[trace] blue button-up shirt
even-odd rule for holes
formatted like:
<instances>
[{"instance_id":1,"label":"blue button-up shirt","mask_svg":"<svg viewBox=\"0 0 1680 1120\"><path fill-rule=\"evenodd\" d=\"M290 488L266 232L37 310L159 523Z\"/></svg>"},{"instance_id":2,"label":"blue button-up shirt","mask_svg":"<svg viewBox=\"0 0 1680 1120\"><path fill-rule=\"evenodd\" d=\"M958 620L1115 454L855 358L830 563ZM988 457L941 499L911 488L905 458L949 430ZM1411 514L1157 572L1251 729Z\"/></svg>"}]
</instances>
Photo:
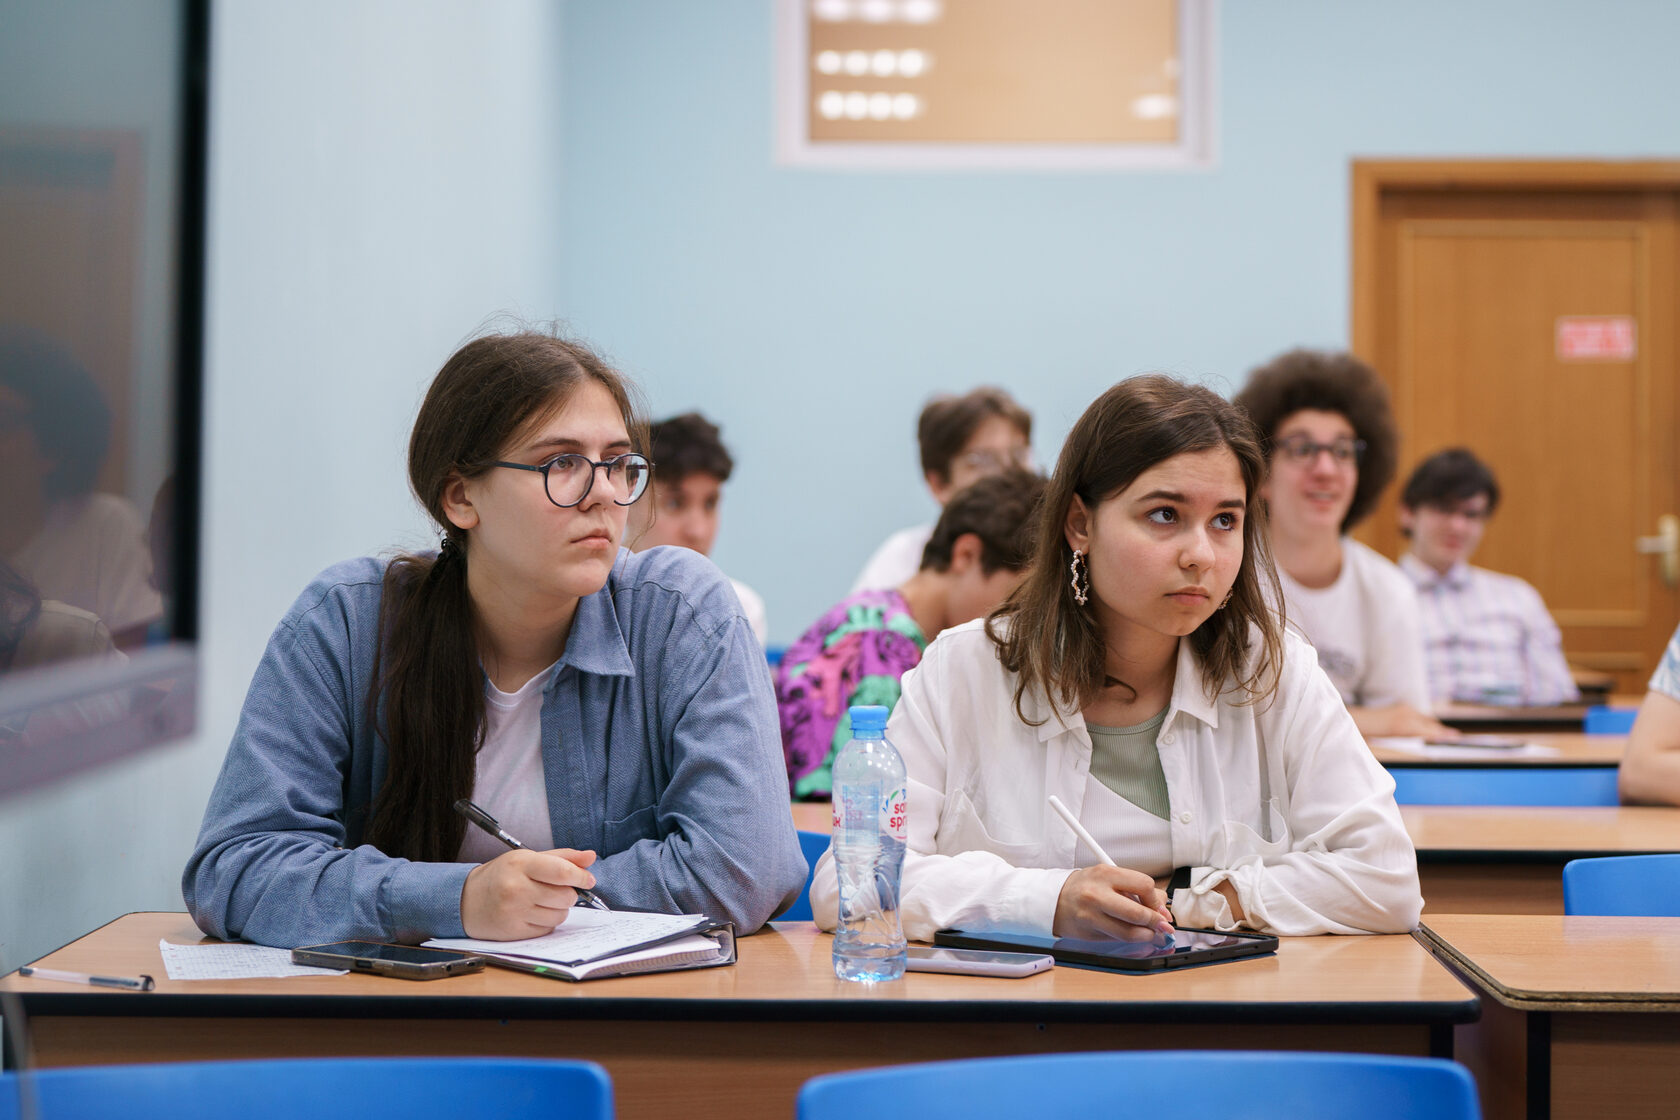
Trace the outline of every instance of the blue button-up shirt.
<instances>
[{"instance_id":1,"label":"blue button-up shirt","mask_svg":"<svg viewBox=\"0 0 1680 1120\"><path fill-rule=\"evenodd\" d=\"M775 707L766 660L726 580L708 560L686 549L656 548L636 555L622 549L604 588L580 601L564 653L544 687L541 754L554 845L598 851L597 891L616 909L709 914L749 933L793 902L807 872L792 825ZM183 880L183 898L199 927L213 936L286 946L354 939L414 941L463 935L459 900L471 863L419 863L391 857L361 841L388 756L369 719L367 704L386 562L365 557L333 566L311 583L278 626L255 674Z\"/></svg>"}]
</instances>

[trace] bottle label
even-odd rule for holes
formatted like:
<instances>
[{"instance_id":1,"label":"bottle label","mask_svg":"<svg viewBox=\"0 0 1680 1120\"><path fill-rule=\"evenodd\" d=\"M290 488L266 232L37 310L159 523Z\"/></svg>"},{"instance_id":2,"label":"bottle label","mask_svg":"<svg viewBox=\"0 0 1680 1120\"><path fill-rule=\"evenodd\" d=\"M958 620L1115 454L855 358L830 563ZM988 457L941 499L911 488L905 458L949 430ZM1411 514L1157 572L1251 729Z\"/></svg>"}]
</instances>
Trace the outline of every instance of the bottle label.
<instances>
[{"instance_id":1,"label":"bottle label","mask_svg":"<svg viewBox=\"0 0 1680 1120\"><path fill-rule=\"evenodd\" d=\"M907 839L907 788L899 787L883 797L878 812L877 827L880 833L901 842ZM843 828L846 809L838 790L831 803L832 828L837 832Z\"/></svg>"},{"instance_id":2,"label":"bottle label","mask_svg":"<svg viewBox=\"0 0 1680 1120\"><path fill-rule=\"evenodd\" d=\"M879 825L881 833L892 837L899 842L905 842L907 835L907 790L903 787L899 787L884 797L881 807Z\"/></svg>"}]
</instances>

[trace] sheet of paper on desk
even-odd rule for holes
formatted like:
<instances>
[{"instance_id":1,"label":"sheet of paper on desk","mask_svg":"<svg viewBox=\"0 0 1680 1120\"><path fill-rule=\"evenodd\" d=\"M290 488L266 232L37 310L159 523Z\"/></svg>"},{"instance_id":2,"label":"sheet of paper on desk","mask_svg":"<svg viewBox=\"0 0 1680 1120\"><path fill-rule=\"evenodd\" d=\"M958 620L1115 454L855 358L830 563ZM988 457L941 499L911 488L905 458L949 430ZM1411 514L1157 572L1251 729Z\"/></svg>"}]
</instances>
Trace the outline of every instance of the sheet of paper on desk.
<instances>
[{"instance_id":1,"label":"sheet of paper on desk","mask_svg":"<svg viewBox=\"0 0 1680 1120\"><path fill-rule=\"evenodd\" d=\"M160 940L159 947L168 977L172 980L217 980L342 975L345 971L292 964L289 950L245 943L224 943L204 945L179 945Z\"/></svg>"},{"instance_id":2,"label":"sheet of paper on desk","mask_svg":"<svg viewBox=\"0 0 1680 1120\"><path fill-rule=\"evenodd\" d=\"M430 947L521 957L564 964L576 964L619 953L693 930L707 922L701 915L671 915L572 908L563 924L547 935L518 941L502 942L471 939L433 939L424 943Z\"/></svg>"},{"instance_id":3,"label":"sheet of paper on desk","mask_svg":"<svg viewBox=\"0 0 1680 1120\"><path fill-rule=\"evenodd\" d=\"M1526 742L1513 746L1488 746L1478 743L1473 736L1462 744L1427 742L1421 738L1385 737L1374 737L1369 740L1372 747L1429 759L1462 761L1469 760L1508 760L1528 758L1556 757L1561 752L1554 746Z\"/></svg>"}]
</instances>

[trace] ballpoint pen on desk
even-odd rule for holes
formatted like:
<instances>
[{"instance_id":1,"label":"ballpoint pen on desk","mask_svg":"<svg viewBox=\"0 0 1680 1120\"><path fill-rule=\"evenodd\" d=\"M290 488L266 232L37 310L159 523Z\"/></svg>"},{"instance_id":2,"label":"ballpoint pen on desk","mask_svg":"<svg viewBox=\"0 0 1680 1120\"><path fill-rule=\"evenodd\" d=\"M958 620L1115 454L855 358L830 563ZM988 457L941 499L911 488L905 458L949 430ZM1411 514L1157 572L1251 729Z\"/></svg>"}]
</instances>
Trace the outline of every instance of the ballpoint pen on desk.
<instances>
[{"instance_id":1,"label":"ballpoint pen on desk","mask_svg":"<svg viewBox=\"0 0 1680 1120\"><path fill-rule=\"evenodd\" d=\"M64 970L39 968L24 966L17 970L19 976L135 991L152 991L156 984L150 975L143 974L137 977L119 977L94 975Z\"/></svg>"},{"instance_id":2,"label":"ballpoint pen on desk","mask_svg":"<svg viewBox=\"0 0 1680 1120\"><path fill-rule=\"evenodd\" d=\"M481 808L468 799L463 798L456 801L453 806L454 810L474 825L512 849L526 849L525 845L502 829L498 822ZM605 911L611 908L595 892L587 888L575 888L579 905Z\"/></svg>"},{"instance_id":3,"label":"ballpoint pen on desk","mask_svg":"<svg viewBox=\"0 0 1680 1120\"><path fill-rule=\"evenodd\" d=\"M1052 794L1048 798L1049 805L1071 829L1081 842L1095 854L1102 866L1117 867L1116 863L1097 842L1091 834L1057 796ZM1142 899L1127 892L1130 897L1142 904Z\"/></svg>"}]
</instances>

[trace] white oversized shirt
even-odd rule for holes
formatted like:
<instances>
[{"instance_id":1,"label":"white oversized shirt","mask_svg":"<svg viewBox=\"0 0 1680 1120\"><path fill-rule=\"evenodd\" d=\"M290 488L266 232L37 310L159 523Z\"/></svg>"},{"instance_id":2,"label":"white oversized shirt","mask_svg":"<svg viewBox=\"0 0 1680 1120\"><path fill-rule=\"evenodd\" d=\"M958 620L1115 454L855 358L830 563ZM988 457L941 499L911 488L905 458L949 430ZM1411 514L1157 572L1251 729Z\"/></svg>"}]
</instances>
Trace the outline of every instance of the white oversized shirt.
<instances>
[{"instance_id":1,"label":"white oversized shirt","mask_svg":"<svg viewBox=\"0 0 1680 1120\"><path fill-rule=\"evenodd\" d=\"M1234 688L1209 701L1188 638L1180 642L1173 696L1157 740L1168 788L1173 861L1192 868L1191 886L1173 893L1174 921L1189 927L1235 928L1229 905L1215 887L1231 881L1250 927L1284 935L1405 931L1414 928L1422 905L1414 851L1393 798L1394 781L1372 756L1308 644L1290 633L1273 701L1256 707ZM908 836L900 908L907 937L925 941L944 927L1051 934L1057 900L1068 874L1094 861L1076 852L1076 837L1047 807L1051 793L1083 817L1092 745L1080 712L1057 715L1041 693L1029 694L1023 706L1039 727L1023 721L1013 708L1016 675L1003 670L981 620L943 632L906 677L886 734L904 756L909 777ZM817 866L810 896L818 926L832 930L837 918L837 882L831 858L826 854ZM1117 863L1128 866L1132 853L1111 851Z\"/></svg>"}]
</instances>

